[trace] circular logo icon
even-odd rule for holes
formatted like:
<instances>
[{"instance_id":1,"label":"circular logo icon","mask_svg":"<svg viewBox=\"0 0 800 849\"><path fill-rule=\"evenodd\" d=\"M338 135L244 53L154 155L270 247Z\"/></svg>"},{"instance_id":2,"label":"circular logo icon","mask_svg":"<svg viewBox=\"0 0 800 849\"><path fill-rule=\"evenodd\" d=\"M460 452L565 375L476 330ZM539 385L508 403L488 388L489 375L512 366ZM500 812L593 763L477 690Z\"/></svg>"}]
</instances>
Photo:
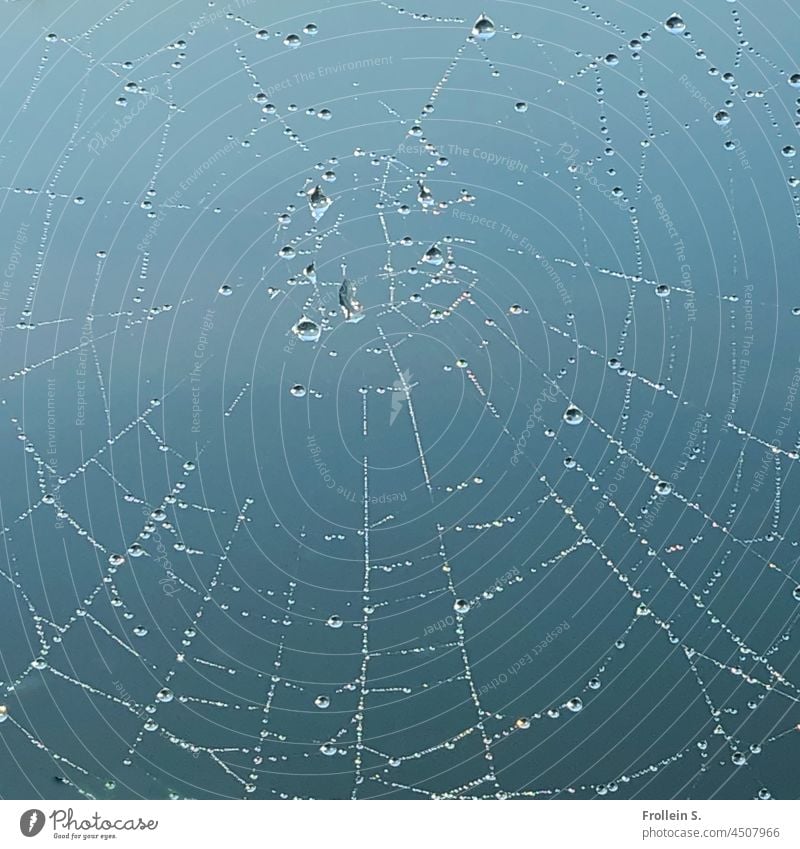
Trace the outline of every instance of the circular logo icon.
<instances>
[{"instance_id":1,"label":"circular logo icon","mask_svg":"<svg viewBox=\"0 0 800 849\"><path fill-rule=\"evenodd\" d=\"M24 812L20 818L20 829L22 834L27 837L32 837L38 835L45 825L45 816L42 810L36 809L31 809Z\"/></svg>"}]
</instances>

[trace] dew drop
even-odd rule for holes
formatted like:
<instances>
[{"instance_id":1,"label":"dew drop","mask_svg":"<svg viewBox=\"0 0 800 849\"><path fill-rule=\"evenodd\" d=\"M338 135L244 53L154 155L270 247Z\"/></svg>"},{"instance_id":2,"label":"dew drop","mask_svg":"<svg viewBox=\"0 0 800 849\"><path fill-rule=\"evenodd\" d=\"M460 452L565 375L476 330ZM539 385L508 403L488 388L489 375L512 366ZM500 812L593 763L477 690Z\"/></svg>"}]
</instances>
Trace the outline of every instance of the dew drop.
<instances>
[{"instance_id":1,"label":"dew drop","mask_svg":"<svg viewBox=\"0 0 800 849\"><path fill-rule=\"evenodd\" d=\"M321 330L318 324L304 315L294 326L291 331L303 342L314 342L318 341L321 335Z\"/></svg>"},{"instance_id":2,"label":"dew drop","mask_svg":"<svg viewBox=\"0 0 800 849\"><path fill-rule=\"evenodd\" d=\"M496 29L492 20L482 13L475 22L472 29L472 36L479 40L484 41L491 39L496 33Z\"/></svg>"},{"instance_id":3,"label":"dew drop","mask_svg":"<svg viewBox=\"0 0 800 849\"><path fill-rule=\"evenodd\" d=\"M686 25L682 18L678 14L673 14L665 21L664 26L667 31L674 34L682 34L686 29Z\"/></svg>"}]
</instances>

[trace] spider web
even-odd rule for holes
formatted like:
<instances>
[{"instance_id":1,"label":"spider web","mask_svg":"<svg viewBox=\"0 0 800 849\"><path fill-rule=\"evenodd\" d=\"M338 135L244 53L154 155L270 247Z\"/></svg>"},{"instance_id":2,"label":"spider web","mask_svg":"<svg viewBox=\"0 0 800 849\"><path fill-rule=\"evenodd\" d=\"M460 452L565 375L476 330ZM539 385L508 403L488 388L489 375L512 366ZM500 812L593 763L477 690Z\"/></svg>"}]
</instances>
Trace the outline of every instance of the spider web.
<instances>
[{"instance_id":1,"label":"spider web","mask_svg":"<svg viewBox=\"0 0 800 849\"><path fill-rule=\"evenodd\" d=\"M3 485L0 489L3 797L288 798L797 797L797 538L799 438L794 407L800 372L790 343L798 313L778 282L792 273L800 219L793 166L797 80L777 39L738 3L645 14L611 2L530 8L501 2L474 21L443 2L427 13L382 3L296 14L257 3L156 5L126 0L100 15L86 3L44 26L34 4L17 3L8 30L22 47L3 88L11 118L0 142L6 263L1 291Z\"/></svg>"}]
</instances>

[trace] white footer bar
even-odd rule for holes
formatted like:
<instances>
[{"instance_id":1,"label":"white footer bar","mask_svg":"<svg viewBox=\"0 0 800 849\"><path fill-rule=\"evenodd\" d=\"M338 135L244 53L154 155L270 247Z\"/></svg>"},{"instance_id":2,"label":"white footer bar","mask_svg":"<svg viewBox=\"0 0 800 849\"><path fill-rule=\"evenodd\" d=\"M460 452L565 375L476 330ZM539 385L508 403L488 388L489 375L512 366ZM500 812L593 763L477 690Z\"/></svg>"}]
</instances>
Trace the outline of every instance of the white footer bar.
<instances>
[{"instance_id":1,"label":"white footer bar","mask_svg":"<svg viewBox=\"0 0 800 849\"><path fill-rule=\"evenodd\" d=\"M225 849L254 846L321 846L325 849L353 849L361 838L383 849L415 849L451 845L464 849L543 849L576 844L597 849L626 849L630 847L800 847L800 802L751 801L643 802L619 800L579 801L467 801L457 802L396 801L352 802L330 801L82 801L54 803L32 800L28 801L0 801L0 846L33 846L47 842L160 847L221 846Z\"/></svg>"}]
</instances>

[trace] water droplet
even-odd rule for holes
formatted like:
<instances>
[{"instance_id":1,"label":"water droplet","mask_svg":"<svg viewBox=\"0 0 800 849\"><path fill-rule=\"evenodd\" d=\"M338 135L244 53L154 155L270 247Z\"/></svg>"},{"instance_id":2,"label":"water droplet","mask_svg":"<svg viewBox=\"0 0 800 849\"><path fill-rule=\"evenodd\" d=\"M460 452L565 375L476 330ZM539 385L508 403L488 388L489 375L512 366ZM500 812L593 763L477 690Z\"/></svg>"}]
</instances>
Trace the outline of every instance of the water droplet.
<instances>
[{"instance_id":1,"label":"water droplet","mask_svg":"<svg viewBox=\"0 0 800 849\"><path fill-rule=\"evenodd\" d=\"M665 21L664 26L667 31L676 34L682 34L686 29L686 25L682 18L678 14L673 14Z\"/></svg>"},{"instance_id":2,"label":"water droplet","mask_svg":"<svg viewBox=\"0 0 800 849\"><path fill-rule=\"evenodd\" d=\"M431 191L425 185L422 181L418 181L418 185L419 191L417 201L424 207L432 206L434 203L434 199Z\"/></svg>"},{"instance_id":3,"label":"water droplet","mask_svg":"<svg viewBox=\"0 0 800 849\"><path fill-rule=\"evenodd\" d=\"M444 258L442 252L436 245L432 245L425 253L422 258L422 261L436 266L443 264Z\"/></svg>"},{"instance_id":4,"label":"water droplet","mask_svg":"<svg viewBox=\"0 0 800 849\"><path fill-rule=\"evenodd\" d=\"M482 13L475 22L472 29L472 36L479 40L486 41L493 37L496 33L496 29L492 20Z\"/></svg>"},{"instance_id":5,"label":"water droplet","mask_svg":"<svg viewBox=\"0 0 800 849\"><path fill-rule=\"evenodd\" d=\"M307 193L309 206L312 216L315 221L319 221L323 216L332 203L332 200L326 196L320 186L317 185Z\"/></svg>"},{"instance_id":6,"label":"water droplet","mask_svg":"<svg viewBox=\"0 0 800 849\"><path fill-rule=\"evenodd\" d=\"M578 425L582 423L584 419L583 414L580 409L574 406L569 406L563 414L563 420L570 425Z\"/></svg>"},{"instance_id":7,"label":"water droplet","mask_svg":"<svg viewBox=\"0 0 800 849\"><path fill-rule=\"evenodd\" d=\"M290 389L290 394L296 397L301 398L305 396L307 391L305 387L299 384L294 384Z\"/></svg>"},{"instance_id":8,"label":"water droplet","mask_svg":"<svg viewBox=\"0 0 800 849\"><path fill-rule=\"evenodd\" d=\"M303 342L314 342L318 341L321 335L321 330L318 324L307 317L303 316L292 328L292 332Z\"/></svg>"}]
</instances>

